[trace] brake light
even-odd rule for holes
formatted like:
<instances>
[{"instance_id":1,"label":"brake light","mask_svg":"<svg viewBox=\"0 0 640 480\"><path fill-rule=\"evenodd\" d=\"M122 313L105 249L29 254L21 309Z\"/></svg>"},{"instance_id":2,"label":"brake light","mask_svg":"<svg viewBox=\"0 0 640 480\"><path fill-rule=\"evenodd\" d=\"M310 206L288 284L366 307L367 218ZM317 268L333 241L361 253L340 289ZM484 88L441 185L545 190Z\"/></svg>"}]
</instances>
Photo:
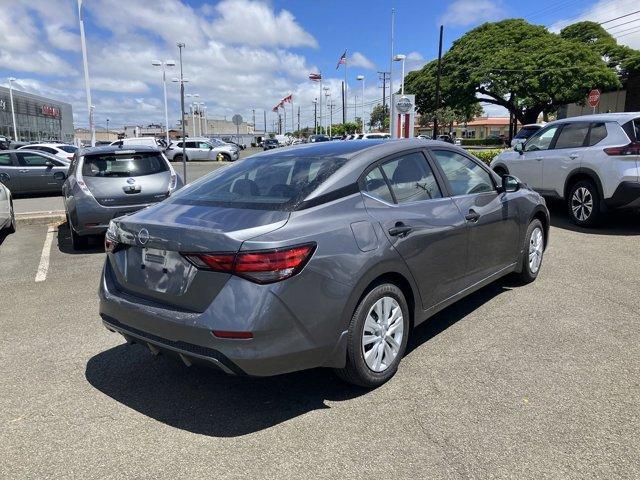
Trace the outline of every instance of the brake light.
<instances>
[{"instance_id":1,"label":"brake light","mask_svg":"<svg viewBox=\"0 0 640 480\"><path fill-rule=\"evenodd\" d=\"M253 337L252 332L242 331L232 331L212 330L212 333L215 337L229 339L252 339Z\"/></svg>"},{"instance_id":2,"label":"brake light","mask_svg":"<svg viewBox=\"0 0 640 480\"><path fill-rule=\"evenodd\" d=\"M197 268L208 270L224 272L237 275L259 284L265 284L277 282L291 277L301 271L312 255L315 248L315 243L269 250L233 253L213 253L209 254L191 253L183 253L184 257Z\"/></svg>"},{"instance_id":3,"label":"brake light","mask_svg":"<svg viewBox=\"0 0 640 480\"><path fill-rule=\"evenodd\" d=\"M640 142L632 142L629 144L624 146L616 147L612 147L604 148L604 152L608 155L613 156L640 155Z\"/></svg>"}]
</instances>

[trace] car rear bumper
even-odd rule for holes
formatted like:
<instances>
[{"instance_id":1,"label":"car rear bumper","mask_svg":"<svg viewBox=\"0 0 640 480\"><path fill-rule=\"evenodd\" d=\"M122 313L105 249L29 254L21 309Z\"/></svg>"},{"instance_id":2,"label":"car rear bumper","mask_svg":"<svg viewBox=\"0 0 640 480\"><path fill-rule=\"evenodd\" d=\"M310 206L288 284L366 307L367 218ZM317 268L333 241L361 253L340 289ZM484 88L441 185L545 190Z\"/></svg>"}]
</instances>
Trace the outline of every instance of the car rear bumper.
<instances>
[{"instance_id":1,"label":"car rear bumper","mask_svg":"<svg viewBox=\"0 0 640 480\"><path fill-rule=\"evenodd\" d=\"M333 297L322 301L327 305L323 312L327 322L314 318L312 324L307 324L294 314L277 292L269 286L257 286L233 275L205 312L194 312L169 306L125 292L116 283L115 276L107 259L99 291L101 318L108 329L121 333L127 340L145 344L155 353L154 349L178 355L186 363L205 363L232 374L258 376L269 376L322 366L339 367L344 366L346 335L340 320L344 302ZM219 329L229 331L251 331L253 339L232 339L216 337L212 332Z\"/></svg>"},{"instance_id":2,"label":"car rear bumper","mask_svg":"<svg viewBox=\"0 0 640 480\"><path fill-rule=\"evenodd\" d=\"M624 181L619 184L614 193L609 199L605 199L605 203L608 208L633 208L640 207L640 182Z\"/></svg>"}]
</instances>

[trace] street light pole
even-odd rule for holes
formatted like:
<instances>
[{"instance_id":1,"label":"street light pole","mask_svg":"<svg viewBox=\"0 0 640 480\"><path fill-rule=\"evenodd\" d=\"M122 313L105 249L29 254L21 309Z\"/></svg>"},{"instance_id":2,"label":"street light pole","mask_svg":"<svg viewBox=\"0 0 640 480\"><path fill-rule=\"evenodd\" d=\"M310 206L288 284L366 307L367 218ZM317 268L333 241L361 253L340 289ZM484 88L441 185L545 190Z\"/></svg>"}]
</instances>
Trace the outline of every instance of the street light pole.
<instances>
[{"instance_id":1,"label":"street light pole","mask_svg":"<svg viewBox=\"0 0 640 480\"><path fill-rule=\"evenodd\" d=\"M166 67L171 67L175 66L175 62L172 60L161 60L157 61L153 61L152 64L154 66L160 66L162 69L162 75L164 98L165 120L166 141L167 147L170 142L169 137L168 114L167 98L166 79Z\"/></svg>"},{"instance_id":2,"label":"street light pole","mask_svg":"<svg viewBox=\"0 0 640 480\"><path fill-rule=\"evenodd\" d=\"M12 116L14 136L14 141L18 142L17 129L16 120L14 106L13 93L13 84L16 80L16 78L12 77L8 77L9 85L10 99Z\"/></svg>"},{"instance_id":3,"label":"street light pole","mask_svg":"<svg viewBox=\"0 0 640 480\"><path fill-rule=\"evenodd\" d=\"M106 125L107 135L107 139L105 140L109 141L110 137L109 136L109 118L106 118Z\"/></svg>"},{"instance_id":4,"label":"street light pole","mask_svg":"<svg viewBox=\"0 0 640 480\"><path fill-rule=\"evenodd\" d=\"M404 96L404 81L405 63L406 55L402 54L398 54L392 59L395 61L399 61L402 63L401 72L401 95ZM404 133L403 124L404 115L399 115L396 119L399 123L399 131ZM403 138L401 133L399 137Z\"/></svg>"},{"instance_id":5,"label":"street light pole","mask_svg":"<svg viewBox=\"0 0 640 480\"><path fill-rule=\"evenodd\" d=\"M79 20L79 25L81 41L81 47L83 59L84 76L85 84L87 106L89 118L89 126L91 134L91 146L95 147L95 130L93 122L92 108L92 104L90 86L88 66L87 54L82 7L83 0L77 0Z\"/></svg>"},{"instance_id":6,"label":"street light pole","mask_svg":"<svg viewBox=\"0 0 640 480\"><path fill-rule=\"evenodd\" d=\"M315 133L317 136L318 131L317 106L317 99L315 99L313 100L314 108L314 125Z\"/></svg>"},{"instance_id":7,"label":"street light pole","mask_svg":"<svg viewBox=\"0 0 640 480\"><path fill-rule=\"evenodd\" d=\"M358 81L362 81L362 94L361 105L362 113L361 111L362 117L362 132L364 135L364 101L365 83L365 79L364 75L358 75L357 78Z\"/></svg>"},{"instance_id":8,"label":"street light pole","mask_svg":"<svg viewBox=\"0 0 640 480\"><path fill-rule=\"evenodd\" d=\"M185 185L187 182L186 151L186 143L185 120L184 97L184 83L188 80L184 79L183 73L182 50L185 46L185 44L181 42L177 42L177 46L179 49L180 73L180 79L174 79L173 81L180 81L181 107L181 116L182 138L182 152L183 174L183 181Z\"/></svg>"}]
</instances>

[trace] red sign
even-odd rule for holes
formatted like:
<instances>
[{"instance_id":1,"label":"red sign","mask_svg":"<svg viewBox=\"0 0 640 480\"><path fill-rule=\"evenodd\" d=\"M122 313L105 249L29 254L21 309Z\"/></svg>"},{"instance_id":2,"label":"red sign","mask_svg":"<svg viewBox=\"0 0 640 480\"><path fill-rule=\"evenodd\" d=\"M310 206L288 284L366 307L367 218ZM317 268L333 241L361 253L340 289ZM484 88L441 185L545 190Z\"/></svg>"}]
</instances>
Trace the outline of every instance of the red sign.
<instances>
[{"instance_id":1,"label":"red sign","mask_svg":"<svg viewBox=\"0 0 640 480\"><path fill-rule=\"evenodd\" d=\"M60 112L58 108L50 106L44 105L42 105L41 110L42 114L46 116L58 117L60 116Z\"/></svg>"},{"instance_id":2,"label":"red sign","mask_svg":"<svg viewBox=\"0 0 640 480\"><path fill-rule=\"evenodd\" d=\"M596 108L598 106L600 97L600 92L598 89L594 89L590 91L588 98L588 103L592 108Z\"/></svg>"}]
</instances>

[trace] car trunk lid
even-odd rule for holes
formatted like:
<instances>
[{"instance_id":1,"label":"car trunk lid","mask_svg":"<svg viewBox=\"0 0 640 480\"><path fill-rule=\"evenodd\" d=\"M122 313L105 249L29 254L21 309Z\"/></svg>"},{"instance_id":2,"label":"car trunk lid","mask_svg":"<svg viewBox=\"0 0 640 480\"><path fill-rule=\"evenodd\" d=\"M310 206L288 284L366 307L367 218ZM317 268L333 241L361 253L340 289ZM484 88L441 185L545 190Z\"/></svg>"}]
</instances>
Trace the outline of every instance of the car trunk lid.
<instances>
[{"instance_id":1,"label":"car trunk lid","mask_svg":"<svg viewBox=\"0 0 640 480\"><path fill-rule=\"evenodd\" d=\"M93 177L85 176L84 181L98 203L104 206L120 206L145 204L158 202L168 197L169 193L170 173L167 171L154 174L135 177Z\"/></svg>"}]
</instances>

